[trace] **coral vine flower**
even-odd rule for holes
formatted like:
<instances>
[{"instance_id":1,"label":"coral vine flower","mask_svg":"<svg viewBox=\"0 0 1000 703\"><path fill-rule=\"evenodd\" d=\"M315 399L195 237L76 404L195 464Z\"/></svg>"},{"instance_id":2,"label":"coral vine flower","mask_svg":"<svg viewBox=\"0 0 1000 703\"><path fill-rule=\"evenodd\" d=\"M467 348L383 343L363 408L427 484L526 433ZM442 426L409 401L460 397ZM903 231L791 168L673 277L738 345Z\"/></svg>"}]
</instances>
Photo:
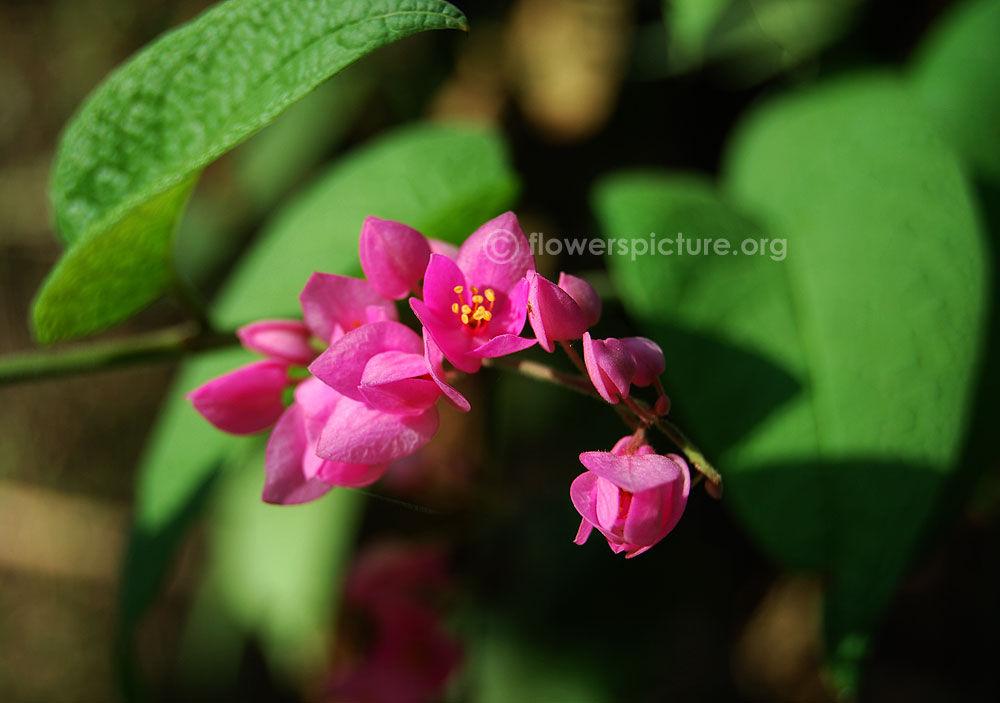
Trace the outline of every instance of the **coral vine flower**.
<instances>
[{"instance_id":1,"label":"coral vine flower","mask_svg":"<svg viewBox=\"0 0 1000 703\"><path fill-rule=\"evenodd\" d=\"M583 336L584 361L591 381L600 395L609 403L616 403L620 400L628 398L631 385L647 386L655 382L665 367L664 355L661 348L654 341L641 337L632 337L619 340L614 338L594 340L587 331Z\"/></svg>"},{"instance_id":2,"label":"coral vine flower","mask_svg":"<svg viewBox=\"0 0 1000 703\"><path fill-rule=\"evenodd\" d=\"M580 528L574 542L584 544L595 527L602 533L615 553L626 552L626 558L636 557L663 539L676 525L683 513L690 490L690 473L684 458L674 454L664 456L655 454L652 448L634 435L625 437L618 441L611 452L583 452L579 459L588 470L575 479L570 490L572 502L582 517Z\"/></svg>"},{"instance_id":3,"label":"coral vine flower","mask_svg":"<svg viewBox=\"0 0 1000 703\"><path fill-rule=\"evenodd\" d=\"M601 317L602 307L600 297L591 284L581 278L561 272L558 281L558 287L567 293L577 304L583 312L585 317L586 327L590 327L596 324Z\"/></svg>"},{"instance_id":4,"label":"coral vine flower","mask_svg":"<svg viewBox=\"0 0 1000 703\"><path fill-rule=\"evenodd\" d=\"M431 246L421 233L405 224L369 216L365 219L360 236L359 250L362 269L376 291L385 298L399 300L405 298L410 292L419 290L419 283L426 269L431 252Z\"/></svg>"},{"instance_id":5,"label":"coral vine flower","mask_svg":"<svg viewBox=\"0 0 1000 703\"><path fill-rule=\"evenodd\" d=\"M423 299L410 298L411 308L443 354L456 368L469 373L478 371L484 358L501 356L529 348L536 340L520 338L527 314L527 283L525 276L536 269L529 245L513 213L508 212L484 224L464 242L454 260L439 254L432 254L424 276Z\"/></svg>"},{"instance_id":6,"label":"coral vine flower","mask_svg":"<svg viewBox=\"0 0 1000 703\"><path fill-rule=\"evenodd\" d=\"M266 429L275 423L284 411L283 394L291 382L288 375L288 364L283 361L271 359L248 364L207 382L187 395L196 410L218 429L233 434L252 434Z\"/></svg>"},{"instance_id":7,"label":"coral vine flower","mask_svg":"<svg viewBox=\"0 0 1000 703\"><path fill-rule=\"evenodd\" d=\"M528 284L528 319L540 346L548 352L554 352L554 342L579 339L588 328L587 315L570 294L555 284L535 272L529 272L527 276Z\"/></svg>"}]
</instances>

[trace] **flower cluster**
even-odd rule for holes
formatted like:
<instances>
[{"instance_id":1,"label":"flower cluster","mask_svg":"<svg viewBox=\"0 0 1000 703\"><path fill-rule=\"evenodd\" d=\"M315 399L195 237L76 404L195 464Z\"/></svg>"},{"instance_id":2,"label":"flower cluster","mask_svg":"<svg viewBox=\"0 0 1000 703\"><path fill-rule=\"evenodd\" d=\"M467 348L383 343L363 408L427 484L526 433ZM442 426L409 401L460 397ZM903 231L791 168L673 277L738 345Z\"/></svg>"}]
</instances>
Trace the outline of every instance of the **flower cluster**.
<instances>
[{"instance_id":1,"label":"flower cluster","mask_svg":"<svg viewBox=\"0 0 1000 703\"><path fill-rule=\"evenodd\" d=\"M196 409L219 429L236 434L256 433L273 426L266 450L264 501L289 505L314 500L336 486L361 487L379 480L394 461L415 453L431 439L439 427L438 400L469 412L469 401L449 383L457 372L476 373L486 360L519 352L536 344L549 353L560 343L592 384L594 393L610 403L624 402L647 424L670 408L657 376L665 369L663 351L652 341L641 337L593 339L588 330L601 318L601 300L592 285L564 272L555 283L537 273L529 245L514 214L508 212L482 225L459 248L428 238L406 224L370 217L364 221L360 238L360 261L365 279L315 272L300 295L303 320L261 320L237 331L243 346L266 357L206 383L188 396ZM686 500L690 478L683 458L656 455L649 444L621 441L611 453L587 452L580 457L588 471L574 482L572 498L586 525L600 529L614 550L634 556L658 541L676 524ZM631 386L655 386L659 397L652 409L639 408L630 398ZM399 321L396 302L406 298L421 327L420 334ZM583 361L566 343L582 339ZM528 322L535 338L520 336ZM577 541L582 543L591 528L581 529ZM507 246L498 256L497 238Z\"/></svg>"}]
</instances>

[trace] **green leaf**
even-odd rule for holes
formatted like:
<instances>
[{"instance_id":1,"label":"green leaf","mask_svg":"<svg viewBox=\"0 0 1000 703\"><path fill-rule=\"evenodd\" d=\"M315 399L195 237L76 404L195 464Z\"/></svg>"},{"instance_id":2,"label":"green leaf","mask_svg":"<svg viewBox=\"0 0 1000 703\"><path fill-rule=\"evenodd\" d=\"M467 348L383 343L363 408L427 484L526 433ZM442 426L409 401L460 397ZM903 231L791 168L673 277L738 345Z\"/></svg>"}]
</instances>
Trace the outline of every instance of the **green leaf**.
<instances>
[{"instance_id":1,"label":"green leaf","mask_svg":"<svg viewBox=\"0 0 1000 703\"><path fill-rule=\"evenodd\" d=\"M483 222L511 205L519 187L501 138L494 131L463 125L420 124L394 131L343 158L263 228L263 232L232 277L230 286L220 297L216 310L219 324L225 328L259 318L298 315L298 294L312 271L358 272L358 237L364 218L369 215L406 222L428 236L459 242Z\"/></svg>"},{"instance_id":2,"label":"green leaf","mask_svg":"<svg viewBox=\"0 0 1000 703\"><path fill-rule=\"evenodd\" d=\"M307 673L321 674L329 659L330 633L363 504L363 494L346 489L335 489L321 500L301 506L275 506L260 502L264 456L262 447L246 456L226 474L210 517L211 562L203 588L224 611L229 623L244 636L230 641L242 646L241 638L254 637L263 647L269 662L280 668L292 681ZM204 652L210 662L218 653ZM188 642L196 651L202 643Z\"/></svg>"},{"instance_id":3,"label":"green leaf","mask_svg":"<svg viewBox=\"0 0 1000 703\"><path fill-rule=\"evenodd\" d=\"M87 238L68 250L48 275L33 305L33 323L38 340L46 344L83 337L103 330L141 310L172 284L172 239L185 204L197 180L197 175L192 175L138 207L131 216L116 223L98 237Z\"/></svg>"},{"instance_id":4,"label":"green leaf","mask_svg":"<svg viewBox=\"0 0 1000 703\"><path fill-rule=\"evenodd\" d=\"M967 418L983 322L986 271L981 235L967 184L956 161L895 80L861 76L766 105L743 124L728 155L727 201L702 180L637 173L609 179L597 188L595 204L607 232L725 238L739 246L744 237L787 240L786 258L745 255L610 257L611 270L629 309L667 349L669 389L677 412L705 444L726 478L728 503L762 546L789 567L820 570L833 575L825 613L833 668L847 687L853 686L869 633L916 547L948 475L954 471Z\"/></svg>"},{"instance_id":5,"label":"green leaf","mask_svg":"<svg viewBox=\"0 0 1000 703\"><path fill-rule=\"evenodd\" d=\"M170 239L185 199L164 195L192 179L203 167L250 136L330 76L383 45L426 29L467 29L463 14L443 0L318 0L308 3L286 3L269 0L228 0L157 40L112 74L86 101L63 134L53 171L51 193L59 235L72 247L66 258L72 263L57 267L40 296L45 308L36 314L45 324L37 330L41 341L50 342L96 332L124 318L162 293L171 275ZM83 299L70 311L59 304L80 282L82 274L101 272L76 294ZM79 308L99 314L94 319L74 317ZM133 283L140 277L148 282L141 288Z\"/></svg>"},{"instance_id":6,"label":"green leaf","mask_svg":"<svg viewBox=\"0 0 1000 703\"><path fill-rule=\"evenodd\" d=\"M1000 44L996 41L1000 33L1000 0L975 0L958 4L923 43L914 59L910 76L910 85L918 99L943 132L950 144L982 174L1000 183L1000 93L997 89L997 77L1000 73Z\"/></svg>"}]
</instances>

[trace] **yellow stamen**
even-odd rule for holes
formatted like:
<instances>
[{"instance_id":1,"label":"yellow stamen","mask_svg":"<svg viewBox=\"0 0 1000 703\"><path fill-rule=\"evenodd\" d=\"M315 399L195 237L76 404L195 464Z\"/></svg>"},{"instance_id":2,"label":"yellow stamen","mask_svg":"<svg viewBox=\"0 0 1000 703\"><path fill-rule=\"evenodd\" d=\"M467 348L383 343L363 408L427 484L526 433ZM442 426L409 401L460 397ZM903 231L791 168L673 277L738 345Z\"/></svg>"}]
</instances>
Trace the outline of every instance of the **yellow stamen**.
<instances>
[{"instance_id":1,"label":"yellow stamen","mask_svg":"<svg viewBox=\"0 0 1000 703\"><path fill-rule=\"evenodd\" d=\"M463 313L461 316L462 323L466 325L470 324L469 323L469 315Z\"/></svg>"},{"instance_id":2,"label":"yellow stamen","mask_svg":"<svg viewBox=\"0 0 1000 703\"><path fill-rule=\"evenodd\" d=\"M459 285L454 287L454 289L453 289L455 293L460 294L463 292L463 286Z\"/></svg>"},{"instance_id":3,"label":"yellow stamen","mask_svg":"<svg viewBox=\"0 0 1000 703\"><path fill-rule=\"evenodd\" d=\"M480 306L476 310L472 316L472 319L478 321L484 319L485 315L487 312L484 307Z\"/></svg>"},{"instance_id":4,"label":"yellow stamen","mask_svg":"<svg viewBox=\"0 0 1000 703\"><path fill-rule=\"evenodd\" d=\"M451 307L453 313L458 314L460 308L459 303L453 303Z\"/></svg>"},{"instance_id":5,"label":"yellow stamen","mask_svg":"<svg viewBox=\"0 0 1000 703\"><path fill-rule=\"evenodd\" d=\"M464 314L468 314L472 312L472 308L468 305L462 305L461 308L461 312Z\"/></svg>"},{"instance_id":6,"label":"yellow stamen","mask_svg":"<svg viewBox=\"0 0 1000 703\"><path fill-rule=\"evenodd\" d=\"M490 321L492 317L492 313L488 311L481 308L480 309L483 310L483 317L482 319L486 322Z\"/></svg>"},{"instance_id":7,"label":"yellow stamen","mask_svg":"<svg viewBox=\"0 0 1000 703\"><path fill-rule=\"evenodd\" d=\"M472 303L476 305L477 305L481 304L484 300L483 296L481 295L473 295L472 298Z\"/></svg>"},{"instance_id":8,"label":"yellow stamen","mask_svg":"<svg viewBox=\"0 0 1000 703\"><path fill-rule=\"evenodd\" d=\"M477 295L479 293L478 288L474 286L470 286L470 291L475 295Z\"/></svg>"},{"instance_id":9,"label":"yellow stamen","mask_svg":"<svg viewBox=\"0 0 1000 703\"><path fill-rule=\"evenodd\" d=\"M486 300L492 303L495 301L495 294L493 290L488 288L484 291Z\"/></svg>"}]
</instances>

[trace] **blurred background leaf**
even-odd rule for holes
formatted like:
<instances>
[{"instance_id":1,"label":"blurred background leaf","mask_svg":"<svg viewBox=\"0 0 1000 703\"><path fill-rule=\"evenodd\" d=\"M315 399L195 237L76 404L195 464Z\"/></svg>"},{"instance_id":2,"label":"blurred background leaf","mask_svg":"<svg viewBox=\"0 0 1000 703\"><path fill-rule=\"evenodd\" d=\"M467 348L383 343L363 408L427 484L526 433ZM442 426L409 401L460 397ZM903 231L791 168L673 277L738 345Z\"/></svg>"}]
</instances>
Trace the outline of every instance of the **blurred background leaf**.
<instances>
[{"instance_id":1,"label":"blurred background leaf","mask_svg":"<svg viewBox=\"0 0 1000 703\"><path fill-rule=\"evenodd\" d=\"M41 342L54 342L98 332L125 318L157 297L173 275L170 241L184 198L161 198L153 208L143 205L187 178L255 132L327 78L378 47L427 29L466 29L464 15L442 0L399 0L389 4L361 1L290 5L259 0L229 0L156 41L111 75L86 101L63 135L52 177L52 197L59 234L71 247L88 246L84 271L90 275L87 288L78 286L81 275L73 266L57 267L43 288L36 332ZM115 279L115 258L129 261L128 287ZM81 301L72 307L59 305L67 288L75 288ZM81 307L101 315L77 317ZM108 238L114 246L97 246L97 241ZM148 282L146 286L134 285L135 275Z\"/></svg>"},{"instance_id":2,"label":"blurred background leaf","mask_svg":"<svg viewBox=\"0 0 1000 703\"><path fill-rule=\"evenodd\" d=\"M609 265L629 309L670 352L668 375L680 415L700 433L726 479L728 502L763 546L787 566L830 573L832 580L827 602L827 634L833 666L845 687L854 688L866 639L911 557L962 446L982 337L987 274L974 202L957 161L922 120L901 87L887 77L856 77L764 105L743 122L728 155L726 191L752 218L734 213L708 185L684 177L629 175L606 181L598 188L595 202L606 232L655 232L666 238L679 231L689 238L723 237L738 251L743 237L787 240L787 259L763 244L763 255L609 257ZM719 353L720 344L740 350ZM706 368L705 360L728 360Z\"/></svg>"},{"instance_id":3,"label":"blurred background leaf","mask_svg":"<svg viewBox=\"0 0 1000 703\"><path fill-rule=\"evenodd\" d=\"M921 104L926 109L951 145L984 177L1000 185L1000 92L997 88L997 77L1000 73L1000 3L996 0L972 0L958 4L924 41L911 63L910 85Z\"/></svg>"}]
</instances>

